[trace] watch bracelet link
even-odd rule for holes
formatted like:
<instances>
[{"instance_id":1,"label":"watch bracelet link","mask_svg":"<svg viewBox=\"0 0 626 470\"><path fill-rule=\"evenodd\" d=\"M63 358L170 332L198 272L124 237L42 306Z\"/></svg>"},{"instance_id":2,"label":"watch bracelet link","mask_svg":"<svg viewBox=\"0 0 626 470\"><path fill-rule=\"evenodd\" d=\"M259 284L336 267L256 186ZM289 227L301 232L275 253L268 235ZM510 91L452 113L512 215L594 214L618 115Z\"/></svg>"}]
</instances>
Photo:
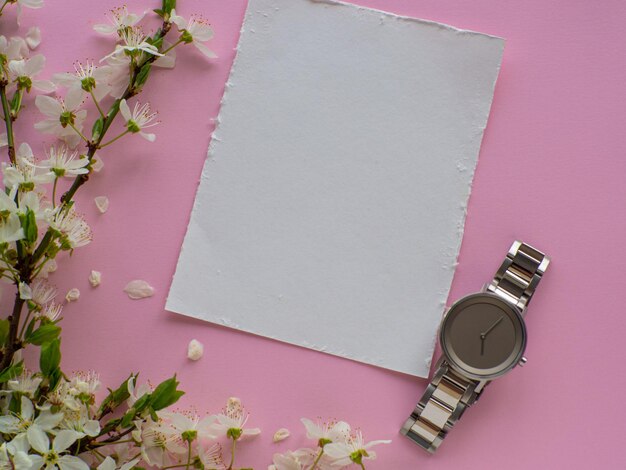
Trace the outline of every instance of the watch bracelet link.
<instances>
[{"instance_id":1,"label":"watch bracelet link","mask_svg":"<svg viewBox=\"0 0 626 470\"><path fill-rule=\"evenodd\" d=\"M515 241L511 247L504 261L486 290L497 295L506 301L521 309L522 313L530 302L538 284L550 263L549 257L532 247L519 241Z\"/></svg>"},{"instance_id":2,"label":"watch bracelet link","mask_svg":"<svg viewBox=\"0 0 626 470\"><path fill-rule=\"evenodd\" d=\"M429 452L434 453L445 437L447 433L460 418L466 409L475 402L488 382L473 380L452 369L442 357L433 378L413 411L401 429L401 433ZM540 280L549 265L550 260L546 255L532 247L519 241L514 241L504 261L491 282L485 290L516 306L523 313L529 303Z\"/></svg>"},{"instance_id":3,"label":"watch bracelet link","mask_svg":"<svg viewBox=\"0 0 626 470\"><path fill-rule=\"evenodd\" d=\"M462 377L448 366L446 362L441 360L434 376L422 397L401 429L401 433L429 452L434 453L448 432L468 407L478 399L479 393L477 389L479 383L470 379Z\"/></svg>"}]
</instances>

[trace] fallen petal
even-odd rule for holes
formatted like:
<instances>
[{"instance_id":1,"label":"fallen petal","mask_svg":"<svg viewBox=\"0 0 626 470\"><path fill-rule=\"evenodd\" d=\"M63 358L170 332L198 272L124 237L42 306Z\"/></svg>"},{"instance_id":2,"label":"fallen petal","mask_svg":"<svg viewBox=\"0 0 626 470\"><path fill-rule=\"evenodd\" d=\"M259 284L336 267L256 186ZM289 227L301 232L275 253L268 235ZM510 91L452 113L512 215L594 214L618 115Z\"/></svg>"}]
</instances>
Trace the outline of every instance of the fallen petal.
<instances>
[{"instance_id":1,"label":"fallen petal","mask_svg":"<svg viewBox=\"0 0 626 470\"><path fill-rule=\"evenodd\" d=\"M196 361L200 359L203 355L203 344L196 339L192 339L189 343L187 357L192 360Z\"/></svg>"},{"instance_id":2,"label":"fallen petal","mask_svg":"<svg viewBox=\"0 0 626 470\"><path fill-rule=\"evenodd\" d=\"M133 280L128 283L124 289L128 296L130 298L134 300L150 297L154 294L154 288L145 281L141 280Z\"/></svg>"},{"instance_id":3,"label":"fallen petal","mask_svg":"<svg viewBox=\"0 0 626 470\"><path fill-rule=\"evenodd\" d=\"M77 301L80 297L80 293L79 289L75 288L71 288L68 292L65 297L66 301L69 302Z\"/></svg>"},{"instance_id":4,"label":"fallen petal","mask_svg":"<svg viewBox=\"0 0 626 470\"><path fill-rule=\"evenodd\" d=\"M92 287L97 287L101 282L101 273L97 271L92 270L89 276L89 283L90 283Z\"/></svg>"},{"instance_id":5,"label":"fallen petal","mask_svg":"<svg viewBox=\"0 0 626 470\"><path fill-rule=\"evenodd\" d=\"M289 437L290 436L290 432L288 429L284 428L280 428L280 429L276 431L273 437L273 442L276 443L281 441Z\"/></svg>"},{"instance_id":6,"label":"fallen petal","mask_svg":"<svg viewBox=\"0 0 626 470\"><path fill-rule=\"evenodd\" d=\"M95 205L102 214L106 213L109 207L109 199L105 196L98 196L94 198Z\"/></svg>"}]
</instances>

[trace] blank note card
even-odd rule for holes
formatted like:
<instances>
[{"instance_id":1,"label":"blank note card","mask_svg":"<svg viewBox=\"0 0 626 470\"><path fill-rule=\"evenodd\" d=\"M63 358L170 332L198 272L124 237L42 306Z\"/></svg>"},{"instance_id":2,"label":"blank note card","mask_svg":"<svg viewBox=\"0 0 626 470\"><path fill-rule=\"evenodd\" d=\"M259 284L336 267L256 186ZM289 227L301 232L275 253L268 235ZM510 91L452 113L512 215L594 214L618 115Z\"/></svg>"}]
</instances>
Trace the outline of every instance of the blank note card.
<instances>
[{"instance_id":1,"label":"blank note card","mask_svg":"<svg viewBox=\"0 0 626 470\"><path fill-rule=\"evenodd\" d=\"M320 351L426 378L438 326L450 286L463 232L465 210L502 55L503 39L334 1L294 0L250 0L233 66L166 306L168 310Z\"/></svg>"}]
</instances>

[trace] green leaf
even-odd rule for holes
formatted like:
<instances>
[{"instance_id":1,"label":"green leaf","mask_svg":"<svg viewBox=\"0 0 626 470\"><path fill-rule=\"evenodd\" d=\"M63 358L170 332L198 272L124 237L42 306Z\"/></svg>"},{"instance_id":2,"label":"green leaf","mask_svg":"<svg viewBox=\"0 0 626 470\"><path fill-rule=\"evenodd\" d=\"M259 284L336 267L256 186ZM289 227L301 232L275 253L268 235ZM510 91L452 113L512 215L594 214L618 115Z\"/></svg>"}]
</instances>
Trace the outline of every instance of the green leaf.
<instances>
[{"instance_id":1,"label":"green leaf","mask_svg":"<svg viewBox=\"0 0 626 470\"><path fill-rule=\"evenodd\" d=\"M146 82L150 73L151 67L151 63L146 63L146 64L142 66L137 75L135 79L135 87L139 88L143 86Z\"/></svg>"},{"instance_id":2,"label":"green leaf","mask_svg":"<svg viewBox=\"0 0 626 470\"><path fill-rule=\"evenodd\" d=\"M133 407L124 415L119 425L123 428L128 428L132 423L137 413L134 407Z\"/></svg>"},{"instance_id":3,"label":"green leaf","mask_svg":"<svg viewBox=\"0 0 626 470\"><path fill-rule=\"evenodd\" d=\"M5 345L6 342L8 338L10 323L8 319L0 319L0 345Z\"/></svg>"},{"instance_id":4,"label":"green leaf","mask_svg":"<svg viewBox=\"0 0 626 470\"><path fill-rule=\"evenodd\" d=\"M57 339L61 331L61 328L55 324L51 323L47 323L41 325L24 339L28 343L41 346L43 344Z\"/></svg>"},{"instance_id":5,"label":"green leaf","mask_svg":"<svg viewBox=\"0 0 626 470\"><path fill-rule=\"evenodd\" d=\"M157 14L159 17L163 18L164 14L163 10L161 9L154 9L153 12Z\"/></svg>"},{"instance_id":6,"label":"green leaf","mask_svg":"<svg viewBox=\"0 0 626 470\"><path fill-rule=\"evenodd\" d=\"M175 376L158 385L152 394L150 405L156 411L166 408L177 402L184 393L184 392L176 389L179 384Z\"/></svg>"},{"instance_id":7,"label":"green leaf","mask_svg":"<svg viewBox=\"0 0 626 470\"><path fill-rule=\"evenodd\" d=\"M37 240L38 233L36 220L34 212L29 208L27 212L23 217L22 224L24 230L25 236L26 241L31 244Z\"/></svg>"},{"instance_id":8,"label":"green leaf","mask_svg":"<svg viewBox=\"0 0 626 470\"><path fill-rule=\"evenodd\" d=\"M0 383L4 383L13 378L20 375L23 371L23 361L21 361L16 364L14 364L8 367L1 372L0 373Z\"/></svg>"},{"instance_id":9,"label":"green leaf","mask_svg":"<svg viewBox=\"0 0 626 470\"><path fill-rule=\"evenodd\" d=\"M49 342L44 343L41 347L40 358L40 369L44 376L49 377L53 375L59 368L61 358L60 343L60 339L57 338Z\"/></svg>"},{"instance_id":10,"label":"green leaf","mask_svg":"<svg viewBox=\"0 0 626 470\"><path fill-rule=\"evenodd\" d=\"M117 389L113 390L109 389L109 393L107 397L103 400L99 409L99 414L102 415L113 411L131 396L128 390L128 384L131 379L136 381L137 377L137 374L131 374Z\"/></svg>"},{"instance_id":11,"label":"green leaf","mask_svg":"<svg viewBox=\"0 0 626 470\"><path fill-rule=\"evenodd\" d=\"M92 140L95 140L99 138L102 132L104 121L102 117L99 117L94 123L92 129Z\"/></svg>"}]
</instances>

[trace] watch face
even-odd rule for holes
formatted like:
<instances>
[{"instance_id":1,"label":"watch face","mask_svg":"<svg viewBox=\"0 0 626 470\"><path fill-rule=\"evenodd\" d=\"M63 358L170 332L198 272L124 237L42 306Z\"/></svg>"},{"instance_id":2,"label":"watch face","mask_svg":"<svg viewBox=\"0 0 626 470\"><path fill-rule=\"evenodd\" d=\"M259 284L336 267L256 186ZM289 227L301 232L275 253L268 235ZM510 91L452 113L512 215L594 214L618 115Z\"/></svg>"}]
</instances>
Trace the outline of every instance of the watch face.
<instances>
[{"instance_id":1,"label":"watch face","mask_svg":"<svg viewBox=\"0 0 626 470\"><path fill-rule=\"evenodd\" d=\"M526 344L526 332L524 322L519 312L512 306L493 294L481 293L465 297L453 305L445 316L441 326L440 338L443 351L450 364L469 376L480 379L494 378L506 372L515 366L521 358Z\"/></svg>"}]
</instances>

